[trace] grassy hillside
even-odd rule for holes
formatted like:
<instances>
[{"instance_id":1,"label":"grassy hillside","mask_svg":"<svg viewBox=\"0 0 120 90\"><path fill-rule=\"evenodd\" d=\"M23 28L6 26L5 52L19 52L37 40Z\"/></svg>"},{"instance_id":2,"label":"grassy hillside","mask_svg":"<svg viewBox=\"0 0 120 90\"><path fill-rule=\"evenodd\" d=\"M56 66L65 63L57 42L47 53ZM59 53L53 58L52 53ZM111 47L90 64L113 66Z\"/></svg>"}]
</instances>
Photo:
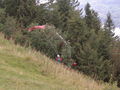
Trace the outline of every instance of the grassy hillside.
<instances>
[{"instance_id":1,"label":"grassy hillside","mask_svg":"<svg viewBox=\"0 0 120 90\"><path fill-rule=\"evenodd\" d=\"M69 70L64 66L57 63L52 60L51 60L44 55L29 48L25 48L18 45L14 45L12 41L8 41L4 39L2 34L0 34L0 90L119 90L116 86L98 82L97 84L95 81L88 77L75 71L71 70Z\"/></svg>"}]
</instances>

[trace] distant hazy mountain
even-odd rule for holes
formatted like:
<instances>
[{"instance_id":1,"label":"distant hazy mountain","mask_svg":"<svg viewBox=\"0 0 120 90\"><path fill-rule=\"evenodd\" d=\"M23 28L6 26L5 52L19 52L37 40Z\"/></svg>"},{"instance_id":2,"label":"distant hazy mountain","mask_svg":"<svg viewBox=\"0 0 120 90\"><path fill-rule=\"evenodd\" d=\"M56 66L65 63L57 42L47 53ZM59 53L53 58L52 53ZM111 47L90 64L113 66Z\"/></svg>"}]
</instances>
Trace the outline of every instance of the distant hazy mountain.
<instances>
[{"instance_id":1,"label":"distant hazy mountain","mask_svg":"<svg viewBox=\"0 0 120 90\"><path fill-rule=\"evenodd\" d=\"M109 11L111 13L113 20L115 24L115 26L120 28L120 0L79 0L80 2L80 8L84 7L87 2L89 2L90 3L92 8L99 13L100 19L101 17L102 22L104 22L106 18L106 15Z\"/></svg>"}]
</instances>

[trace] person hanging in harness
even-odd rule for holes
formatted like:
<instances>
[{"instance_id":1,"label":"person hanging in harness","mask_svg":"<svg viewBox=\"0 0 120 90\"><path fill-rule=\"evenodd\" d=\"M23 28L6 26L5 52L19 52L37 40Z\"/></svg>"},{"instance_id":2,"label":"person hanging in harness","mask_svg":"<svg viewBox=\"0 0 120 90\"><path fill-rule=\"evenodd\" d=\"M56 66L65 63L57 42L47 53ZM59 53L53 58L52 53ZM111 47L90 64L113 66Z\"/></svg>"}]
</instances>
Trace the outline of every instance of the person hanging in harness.
<instances>
[{"instance_id":1,"label":"person hanging in harness","mask_svg":"<svg viewBox=\"0 0 120 90\"><path fill-rule=\"evenodd\" d=\"M59 53L56 58L56 61L62 63L62 59L63 60L60 56Z\"/></svg>"},{"instance_id":2,"label":"person hanging in harness","mask_svg":"<svg viewBox=\"0 0 120 90\"><path fill-rule=\"evenodd\" d=\"M78 64L75 62L74 61L71 65L71 68L76 69Z\"/></svg>"}]
</instances>

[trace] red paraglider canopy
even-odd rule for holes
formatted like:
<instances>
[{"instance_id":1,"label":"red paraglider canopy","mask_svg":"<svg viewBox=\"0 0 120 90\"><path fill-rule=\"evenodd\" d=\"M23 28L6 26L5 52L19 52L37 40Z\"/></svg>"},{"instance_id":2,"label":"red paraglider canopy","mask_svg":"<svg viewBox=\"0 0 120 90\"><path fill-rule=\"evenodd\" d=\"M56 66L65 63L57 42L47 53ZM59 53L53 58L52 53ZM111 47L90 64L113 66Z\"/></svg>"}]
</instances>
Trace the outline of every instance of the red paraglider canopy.
<instances>
[{"instance_id":1,"label":"red paraglider canopy","mask_svg":"<svg viewBox=\"0 0 120 90\"><path fill-rule=\"evenodd\" d=\"M45 29L45 25L42 25L38 26L34 26L28 29L28 31L32 31L38 29Z\"/></svg>"}]
</instances>

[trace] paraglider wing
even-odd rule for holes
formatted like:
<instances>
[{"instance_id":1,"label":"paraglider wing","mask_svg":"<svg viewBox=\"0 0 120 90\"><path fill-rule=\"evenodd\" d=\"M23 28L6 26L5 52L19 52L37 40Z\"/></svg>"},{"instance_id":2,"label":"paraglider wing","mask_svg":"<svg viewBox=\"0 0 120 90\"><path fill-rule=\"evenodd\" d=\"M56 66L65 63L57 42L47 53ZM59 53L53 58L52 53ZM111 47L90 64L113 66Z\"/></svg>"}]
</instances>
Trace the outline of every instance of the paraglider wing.
<instances>
[{"instance_id":1,"label":"paraglider wing","mask_svg":"<svg viewBox=\"0 0 120 90\"><path fill-rule=\"evenodd\" d=\"M28 31L32 31L38 29L45 29L45 25L40 25L42 26L34 26L28 29Z\"/></svg>"}]
</instances>

